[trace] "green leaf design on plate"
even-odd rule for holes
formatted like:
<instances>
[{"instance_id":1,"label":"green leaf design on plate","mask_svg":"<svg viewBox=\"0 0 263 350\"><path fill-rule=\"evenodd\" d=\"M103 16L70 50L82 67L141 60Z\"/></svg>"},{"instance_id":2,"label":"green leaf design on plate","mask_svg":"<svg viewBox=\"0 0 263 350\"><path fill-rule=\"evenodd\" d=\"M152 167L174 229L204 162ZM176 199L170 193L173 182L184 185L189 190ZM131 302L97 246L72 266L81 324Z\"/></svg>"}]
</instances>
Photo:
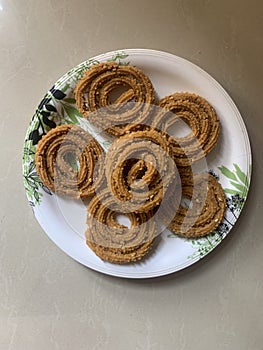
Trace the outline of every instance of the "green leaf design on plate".
<instances>
[{"instance_id":1,"label":"green leaf design on plate","mask_svg":"<svg viewBox=\"0 0 263 350\"><path fill-rule=\"evenodd\" d=\"M195 239L191 240L191 244L194 249L195 249L194 253L189 256L188 255L188 259L196 259L196 258L200 259L211 251L222 241L229 231L232 226L230 224L223 221L216 230L212 233L204 237L197 239Z\"/></svg>"},{"instance_id":2,"label":"green leaf design on plate","mask_svg":"<svg viewBox=\"0 0 263 350\"><path fill-rule=\"evenodd\" d=\"M123 50L123 52L118 52L112 56L112 58L107 61L112 61L116 62L120 65L129 65L130 62L126 61L127 62L121 61L123 60L129 56L130 55L126 54Z\"/></svg>"},{"instance_id":3,"label":"green leaf design on plate","mask_svg":"<svg viewBox=\"0 0 263 350\"><path fill-rule=\"evenodd\" d=\"M222 173L224 175L228 178L233 180L237 180L237 178L235 174L227 168L225 166L221 166L220 168L219 166L219 169Z\"/></svg>"},{"instance_id":4,"label":"green leaf design on plate","mask_svg":"<svg viewBox=\"0 0 263 350\"><path fill-rule=\"evenodd\" d=\"M66 91L70 88L70 84L68 83L65 84L61 87L61 91L65 93L66 93Z\"/></svg>"},{"instance_id":5,"label":"green leaf design on plate","mask_svg":"<svg viewBox=\"0 0 263 350\"><path fill-rule=\"evenodd\" d=\"M234 187L232 188L226 188L224 189L225 193L230 194L234 194L232 195L238 194L244 197L246 197L248 192L249 186L248 176L249 174L246 175L235 162L233 165L235 170L231 170L224 166L219 167L219 169L222 173L225 176L230 180L230 184Z\"/></svg>"},{"instance_id":6,"label":"green leaf design on plate","mask_svg":"<svg viewBox=\"0 0 263 350\"><path fill-rule=\"evenodd\" d=\"M63 104L62 107L70 120L73 124L78 124L78 117L82 117L81 113L74 107L68 104ZM65 115L64 116L65 118Z\"/></svg>"},{"instance_id":7,"label":"green leaf design on plate","mask_svg":"<svg viewBox=\"0 0 263 350\"><path fill-rule=\"evenodd\" d=\"M230 182L236 189L242 193L242 194L246 192L246 187L244 185L237 183L233 181L230 181Z\"/></svg>"},{"instance_id":8,"label":"green leaf design on plate","mask_svg":"<svg viewBox=\"0 0 263 350\"><path fill-rule=\"evenodd\" d=\"M187 257L189 259L201 258L206 255L212 250L220 243L221 239L220 237L215 238L217 239L212 239L210 235L210 237L207 236L207 237L197 240L192 240L191 242L192 246L194 246L196 250L194 253Z\"/></svg>"},{"instance_id":9,"label":"green leaf design on plate","mask_svg":"<svg viewBox=\"0 0 263 350\"><path fill-rule=\"evenodd\" d=\"M24 184L28 198L29 202L33 206L40 203L40 199L43 193L39 193L39 188L40 188L44 187L35 169L35 164L34 157L35 151L32 155L32 152L30 148L24 148L24 153L23 157L24 163L23 168Z\"/></svg>"},{"instance_id":10,"label":"green leaf design on plate","mask_svg":"<svg viewBox=\"0 0 263 350\"><path fill-rule=\"evenodd\" d=\"M76 102L77 101L73 98L65 98L63 101L70 104L75 104Z\"/></svg>"},{"instance_id":11,"label":"green leaf design on plate","mask_svg":"<svg viewBox=\"0 0 263 350\"><path fill-rule=\"evenodd\" d=\"M24 148L24 150L23 154L26 156L30 156L35 154L35 151L30 149L31 148Z\"/></svg>"},{"instance_id":12,"label":"green leaf design on plate","mask_svg":"<svg viewBox=\"0 0 263 350\"><path fill-rule=\"evenodd\" d=\"M240 169L238 165L234 163L233 165L234 165L236 173L240 181L247 187L248 187L248 183L249 183L247 175Z\"/></svg>"},{"instance_id":13,"label":"green leaf design on plate","mask_svg":"<svg viewBox=\"0 0 263 350\"><path fill-rule=\"evenodd\" d=\"M177 238L177 237L174 233L170 233L166 236L169 238Z\"/></svg>"},{"instance_id":14,"label":"green leaf design on plate","mask_svg":"<svg viewBox=\"0 0 263 350\"><path fill-rule=\"evenodd\" d=\"M235 189L231 189L225 188L224 191L226 194L232 194L233 195L238 194L243 195L243 193Z\"/></svg>"}]
</instances>

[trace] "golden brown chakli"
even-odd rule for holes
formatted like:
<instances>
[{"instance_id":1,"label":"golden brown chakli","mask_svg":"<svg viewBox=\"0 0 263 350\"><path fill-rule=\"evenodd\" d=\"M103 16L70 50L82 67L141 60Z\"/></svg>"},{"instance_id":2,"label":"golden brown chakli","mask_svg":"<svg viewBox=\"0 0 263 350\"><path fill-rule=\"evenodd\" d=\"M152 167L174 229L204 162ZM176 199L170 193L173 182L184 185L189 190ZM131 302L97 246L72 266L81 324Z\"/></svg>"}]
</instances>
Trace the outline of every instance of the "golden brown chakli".
<instances>
[{"instance_id":1,"label":"golden brown chakli","mask_svg":"<svg viewBox=\"0 0 263 350\"><path fill-rule=\"evenodd\" d=\"M223 219L226 206L225 194L219 182L211 175L206 173L194 174L188 185L185 181L182 186L182 199L185 201L179 207L174 218L169 225L168 228L175 233L181 236L189 238L195 238L204 236L216 229Z\"/></svg>"},{"instance_id":2,"label":"golden brown chakli","mask_svg":"<svg viewBox=\"0 0 263 350\"><path fill-rule=\"evenodd\" d=\"M220 125L218 117L215 110L207 100L200 96L189 92L184 92L180 93L175 93L165 97L160 100L159 105L162 110L156 114L152 122L153 126L169 134L169 129L174 125L176 128L176 123L183 121L189 126L191 130L189 134L182 137L175 137L167 135L170 146L170 151L178 166L188 166L203 158L213 149L217 142L220 130Z\"/></svg>"},{"instance_id":3,"label":"golden brown chakli","mask_svg":"<svg viewBox=\"0 0 263 350\"><path fill-rule=\"evenodd\" d=\"M152 212L136 213L131 212L125 214L130 221L130 227L120 224L117 219L119 214L122 214L108 189L107 188L92 198L88 208L87 222L88 226L86 233L86 243L94 252L97 256L106 261L123 264L139 260L143 258L150 250L157 234L157 228Z\"/></svg>"},{"instance_id":4,"label":"golden brown chakli","mask_svg":"<svg viewBox=\"0 0 263 350\"><path fill-rule=\"evenodd\" d=\"M168 148L168 143L161 133L155 130L145 130L130 133L115 140L109 149L107 153L105 169L108 186L116 198L122 202L122 209L127 211L146 212L153 209L157 206L160 205L171 182L175 183L177 170L174 162L169 155Z\"/></svg>"},{"instance_id":5,"label":"golden brown chakli","mask_svg":"<svg viewBox=\"0 0 263 350\"><path fill-rule=\"evenodd\" d=\"M47 134L42 137L37 146L35 158L36 169L44 185L48 187L53 192L63 195L75 198L86 198L93 195L101 177L102 169L101 169L103 162L99 162L101 165L96 168L97 162L99 158L104 156L104 151L97 141L87 132L78 126L68 124L62 125L50 130ZM96 169L96 175L93 173ZM93 182L96 178L96 183Z\"/></svg>"},{"instance_id":6,"label":"golden brown chakli","mask_svg":"<svg viewBox=\"0 0 263 350\"><path fill-rule=\"evenodd\" d=\"M119 65L115 62L103 62L93 66L85 73L83 77L78 83L75 90L75 96L78 108L82 115L88 119L92 124L105 130L110 134L114 136L119 136L132 129L139 124L144 123L148 118L155 99L155 94L154 89L150 80L139 68L127 65Z\"/></svg>"}]
</instances>

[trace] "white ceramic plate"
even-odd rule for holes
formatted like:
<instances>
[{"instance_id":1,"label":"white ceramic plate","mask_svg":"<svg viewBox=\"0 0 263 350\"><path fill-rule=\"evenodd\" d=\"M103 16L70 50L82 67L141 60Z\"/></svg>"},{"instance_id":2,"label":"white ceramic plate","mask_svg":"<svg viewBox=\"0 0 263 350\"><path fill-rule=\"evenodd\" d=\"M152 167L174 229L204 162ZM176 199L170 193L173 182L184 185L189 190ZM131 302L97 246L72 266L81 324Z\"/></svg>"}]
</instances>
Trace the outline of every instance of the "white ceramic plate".
<instances>
[{"instance_id":1,"label":"white ceramic plate","mask_svg":"<svg viewBox=\"0 0 263 350\"><path fill-rule=\"evenodd\" d=\"M182 269L193 264L213 250L226 236L234 225L240 214L248 193L251 170L251 151L247 132L241 116L233 101L222 87L208 74L197 66L184 59L168 53L153 50L139 49L128 49L103 54L82 63L64 75L47 93L37 109L29 126L25 139L23 161L23 172L25 188L29 202L39 223L53 242L72 258L90 268L106 274L122 277L133 278L147 278L165 275ZM174 236L168 231L163 232L156 248L146 259L141 262L127 265L118 265L104 262L97 257L87 246L84 238L86 214L86 208L82 203L71 200L62 199L51 193L41 182L36 172L34 158L36 145L42 134L58 124L71 123L79 123L81 117L76 108L73 91L78 80L86 69L97 62L113 60L122 64L131 64L139 67L149 76L160 98L177 91L186 91L196 93L206 98L215 108L219 116L222 128L219 141L215 149L207 157L208 169L218 178L224 189L227 197L227 208L224 220L216 231L207 237L196 240L188 240Z\"/></svg>"}]
</instances>

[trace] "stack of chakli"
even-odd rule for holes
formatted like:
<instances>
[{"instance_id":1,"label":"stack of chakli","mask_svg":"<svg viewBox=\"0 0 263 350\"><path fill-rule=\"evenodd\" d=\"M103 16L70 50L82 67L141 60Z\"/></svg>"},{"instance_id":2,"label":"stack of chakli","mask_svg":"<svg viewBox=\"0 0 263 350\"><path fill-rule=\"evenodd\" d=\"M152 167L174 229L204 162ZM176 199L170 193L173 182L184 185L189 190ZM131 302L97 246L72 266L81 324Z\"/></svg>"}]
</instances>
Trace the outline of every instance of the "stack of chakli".
<instances>
[{"instance_id":1,"label":"stack of chakli","mask_svg":"<svg viewBox=\"0 0 263 350\"><path fill-rule=\"evenodd\" d=\"M220 124L216 111L205 98L189 92L177 92L158 100L152 82L139 67L120 65L114 62L102 62L95 65L85 72L75 88L75 95L77 106L80 112L91 124L109 134L114 139L106 154L96 140L86 131L77 126L70 125L57 127L48 132L39 142L36 153L36 167L42 182L52 191L58 194L82 199L91 198L87 210L87 218L86 243L98 257L105 261L121 264L135 262L145 257L157 242L157 238L166 226L175 234L187 238L204 236L215 230L223 219L226 203L224 192L216 178L206 172L196 173L192 166L213 150L217 142L220 129ZM186 136L178 137L169 134L169 129L179 121L185 122L192 131ZM73 155L78 161L78 167L74 169L68 165L67 154ZM130 225L121 224L118 218L123 215L129 220ZM188 200L189 205L182 204L182 198Z\"/></svg>"}]
</instances>

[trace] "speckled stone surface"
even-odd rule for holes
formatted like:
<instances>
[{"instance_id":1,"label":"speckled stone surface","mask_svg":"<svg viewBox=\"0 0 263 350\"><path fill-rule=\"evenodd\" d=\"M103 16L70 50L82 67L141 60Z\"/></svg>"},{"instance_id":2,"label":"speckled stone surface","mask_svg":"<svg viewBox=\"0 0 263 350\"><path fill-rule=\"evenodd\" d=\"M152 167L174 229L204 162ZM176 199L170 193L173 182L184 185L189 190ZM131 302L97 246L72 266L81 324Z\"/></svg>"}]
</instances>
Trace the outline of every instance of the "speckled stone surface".
<instances>
[{"instance_id":1,"label":"speckled stone surface","mask_svg":"<svg viewBox=\"0 0 263 350\"><path fill-rule=\"evenodd\" d=\"M105 350L141 350L197 350L201 349L230 350L262 350L263 297L262 260L263 195L262 176L263 166L262 145L263 120L262 116L263 54L263 5L261 1L211 0L120 1L116 0L63 1L45 0L0 0L0 90L1 94L0 145L0 319L0 350L70 350L74 349ZM185 270L165 277L149 280L126 280L102 275L82 266L71 259L52 243L39 226L27 202L22 180L21 161L25 132L36 107L45 93L61 75L77 64L92 56L120 48L151 48L170 52L196 63L220 82L234 100L242 115L250 137L253 154L253 175L248 200L242 213L231 233L218 248L200 262Z\"/></svg>"}]
</instances>

